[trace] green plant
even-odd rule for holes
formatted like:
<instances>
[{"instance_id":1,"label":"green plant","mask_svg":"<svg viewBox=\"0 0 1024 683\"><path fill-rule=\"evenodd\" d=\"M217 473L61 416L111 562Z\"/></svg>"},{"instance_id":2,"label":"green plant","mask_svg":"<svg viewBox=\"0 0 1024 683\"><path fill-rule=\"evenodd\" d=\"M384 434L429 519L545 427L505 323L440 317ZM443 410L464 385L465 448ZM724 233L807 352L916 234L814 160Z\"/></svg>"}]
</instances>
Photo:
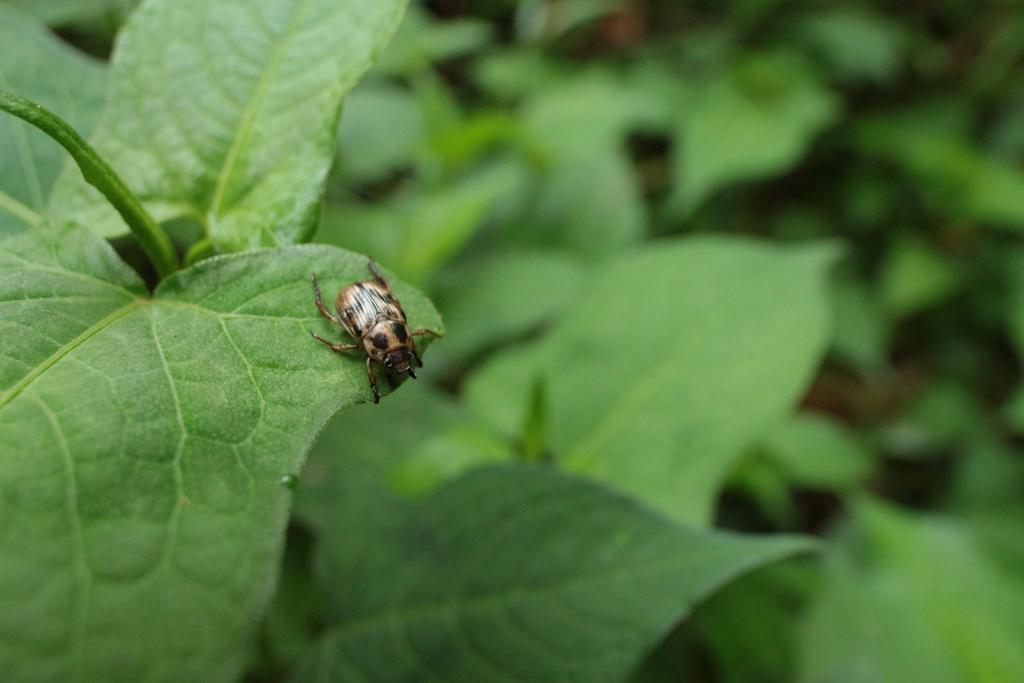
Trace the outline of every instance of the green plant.
<instances>
[{"instance_id":1,"label":"green plant","mask_svg":"<svg viewBox=\"0 0 1024 683\"><path fill-rule=\"evenodd\" d=\"M385 43L401 15L402 3L275 3L272 16L255 16L245 4L156 2L140 10L120 36L105 118L100 119L93 143L117 168L116 173L65 123L21 98L3 94L0 107L34 124L69 149L81 172L70 166L42 222L26 207L18 213L31 224L2 245L4 358L0 414L3 448L3 541L0 561L4 606L0 668L7 680L230 680L240 673L248 640L271 595L291 493L281 480L296 473L315 434L335 411L367 398L359 361L326 354L308 335L311 328L327 334L312 305L311 272L333 289L366 276L366 258L328 246L289 246L217 256L180 271L169 238L139 201L191 212L204 228L201 240L220 252L258 242L261 233L287 245L312 230L343 96ZM224 46L235 30L245 32L260 67L240 74L238 56L202 64L204 76L250 96L243 107L226 100L214 109L196 109L177 121L161 88L176 83L193 103L223 94L184 83L173 46L193 39L192 48ZM117 207L163 278L152 292L102 238L125 230L118 216L92 203L82 175ZM395 288L414 323L436 327L441 321L425 297L396 281ZM352 32L344 50L300 48L331 29ZM219 135L221 143L190 149L188 136ZM317 76L298 83L280 76L300 67ZM193 33L190 22L206 15L209 33ZM175 141L159 148L139 128L163 142L177 133ZM296 143L290 122L298 124L303 138ZM146 75L153 69L166 71L158 81ZM216 23L225 11L231 22Z\"/></svg>"},{"instance_id":2,"label":"green plant","mask_svg":"<svg viewBox=\"0 0 1024 683\"><path fill-rule=\"evenodd\" d=\"M1024 337L1022 13L1000 0L679 2L668 0L477 0L411 3L358 0L59 0L0 0L0 91L0 145L0 681L550 681L609 682L1015 681L1024 669L1024 471L1018 439L1024 420L1018 365ZM309 274L316 272L326 297L367 274L365 253L384 266L415 327L446 325L419 375L371 406L361 357L332 354L308 334L339 334L315 311ZM76 162L27 120L55 134Z\"/></svg>"}]
</instances>

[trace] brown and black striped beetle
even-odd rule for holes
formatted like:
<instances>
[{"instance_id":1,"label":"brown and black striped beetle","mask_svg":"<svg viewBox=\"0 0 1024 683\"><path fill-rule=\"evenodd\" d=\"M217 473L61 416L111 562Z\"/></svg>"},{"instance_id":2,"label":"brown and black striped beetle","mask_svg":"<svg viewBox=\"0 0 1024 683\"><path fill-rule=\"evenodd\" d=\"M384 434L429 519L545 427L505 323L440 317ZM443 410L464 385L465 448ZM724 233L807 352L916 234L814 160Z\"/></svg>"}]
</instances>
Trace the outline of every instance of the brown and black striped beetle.
<instances>
[{"instance_id":1,"label":"brown and black striped beetle","mask_svg":"<svg viewBox=\"0 0 1024 683\"><path fill-rule=\"evenodd\" d=\"M317 307L320 313L345 329L348 334L359 341L367 355L367 374L374 396L374 403L380 403L373 362L383 363L389 386L395 387L394 373L408 372L412 378L416 378L413 361L423 367L413 337L429 333L440 337L437 332L425 328L409 331L405 313L387 281L371 257L367 266L375 278L350 284L340 290L335 302L337 317L329 312L323 304L315 274L311 275ZM334 344L312 332L312 336L338 352L360 348L360 344Z\"/></svg>"}]
</instances>

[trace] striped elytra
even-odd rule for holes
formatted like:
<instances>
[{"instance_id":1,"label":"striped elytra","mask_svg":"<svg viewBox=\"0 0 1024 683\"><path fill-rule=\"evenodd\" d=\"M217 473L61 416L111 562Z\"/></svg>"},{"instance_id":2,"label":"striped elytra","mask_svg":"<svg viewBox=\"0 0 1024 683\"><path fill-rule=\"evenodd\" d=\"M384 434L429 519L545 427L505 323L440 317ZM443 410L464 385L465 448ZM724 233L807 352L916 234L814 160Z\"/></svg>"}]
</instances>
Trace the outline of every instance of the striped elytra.
<instances>
[{"instance_id":1,"label":"striped elytra","mask_svg":"<svg viewBox=\"0 0 1024 683\"><path fill-rule=\"evenodd\" d=\"M371 258L367 265L374 279L355 282L342 288L335 301L336 317L323 305L315 274L310 277L314 286L316 305L320 313L343 328L359 344L335 344L311 332L313 336L337 352L361 348L367 355L367 372L375 402L379 402L374 362L385 366L385 374L390 386L395 386L395 374L406 372L415 379L413 361L422 366L413 337L428 333L439 336L436 332L423 328L413 331L409 330L405 313L387 281Z\"/></svg>"}]
</instances>

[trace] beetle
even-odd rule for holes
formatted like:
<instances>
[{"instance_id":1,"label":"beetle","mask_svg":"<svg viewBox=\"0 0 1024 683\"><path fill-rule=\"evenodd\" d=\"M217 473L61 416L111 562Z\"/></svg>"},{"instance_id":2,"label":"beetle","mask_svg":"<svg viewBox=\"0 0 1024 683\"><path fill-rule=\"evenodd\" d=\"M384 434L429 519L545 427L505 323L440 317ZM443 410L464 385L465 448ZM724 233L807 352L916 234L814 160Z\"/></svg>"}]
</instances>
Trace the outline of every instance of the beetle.
<instances>
[{"instance_id":1,"label":"beetle","mask_svg":"<svg viewBox=\"0 0 1024 683\"><path fill-rule=\"evenodd\" d=\"M421 368L423 364L417 352L414 337L425 334L440 336L436 331L425 328L409 331L406 315L387 280L370 257L367 265L374 279L355 282L342 288L335 301L336 317L324 306L315 274L311 274L317 308L322 315L345 329L348 334L361 343L355 344L335 344L311 331L312 336L337 352L361 348L366 352L367 374L376 404L379 400L374 362L385 365L385 375L391 388L395 386L394 373L407 372L413 379L417 378L413 364L413 359Z\"/></svg>"}]
</instances>

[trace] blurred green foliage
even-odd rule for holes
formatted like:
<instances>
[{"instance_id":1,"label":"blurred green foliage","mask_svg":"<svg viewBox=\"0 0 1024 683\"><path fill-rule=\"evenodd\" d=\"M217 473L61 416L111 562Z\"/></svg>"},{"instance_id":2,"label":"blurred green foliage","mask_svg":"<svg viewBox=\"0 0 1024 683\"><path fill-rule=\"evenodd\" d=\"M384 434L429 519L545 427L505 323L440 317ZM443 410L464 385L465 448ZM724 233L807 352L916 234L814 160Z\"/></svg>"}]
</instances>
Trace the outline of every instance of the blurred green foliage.
<instances>
[{"instance_id":1,"label":"blurred green foliage","mask_svg":"<svg viewBox=\"0 0 1024 683\"><path fill-rule=\"evenodd\" d=\"M823 2L788 0L709 2L558 0L514 3L477 0L413 7L389 54L353 95L343 122L323 239L392 256L397 271L431 289L450 327L427 374L469 408L455 428L439 426L400 471L403 481L432 482L493 458L550 458L613 484L684 520L699 521L707 504L718 526L763 532L804 531L830 540L823 562L784 563L752 574L716 596L639 668L636 680L781 681L1023 681L1024 501L1017 430L1024 429L1024 392L1018 392L1024 276L1018 234L1024 225L1024 9L1011 2ZM689 235L715 233L772 242L779 256L770 267L795 278L803 243L827 243L842 253L825 292L812 278L776 289L724 242L719 253ZM812 327L781 322L821 292L831 341L814 347ZM713 307L723 322L682 302L691 295ZM755 417L761 395L780 406L762 421ZM447 230L424 229L433 210L446 214ZM665 259L664 274L635 255L653 251ZM694 253L671 255L679 235ZM411 254L412 230L423 243ZM714 428L730 436L715 443Z\"/></svg>"},{"instance_id":2,"label":"blurred green foliage","mask_svg":"<svg viewBox=\"0 0 1024 683\"><path fill-rule=\"evenodd\" d=\"M1020 369L1024 337L1024 6L1011 0L520 0L440 0L412 5L386 54L347 98L317 240L368 254L431 295L446 320L448 335L431 349L418 387L337 418L315 449L301 483L277 601L271 610L248 680L284 680L300 660L303 680L350 680L324 666L330 646L360 652L360 633L348 634L345 619L410 618L402 611L428 593L459 594L467 570L457 562L444 570L444 539L418 544L405 525L448 515L457 534L489 543L473 512L498 499L516 511L515 493L486 480L495 463L547 463L633 498L636 510L614 498L621 529L673 523L775 535L803 532L823 539L823 553L764 566L715 593L681 624L682 604L709 594L658 583L661 628L623 629L630 655L598 671L510 672L505 680L620 680L632 666L634 681L971 682L1024 681L1024 401ZM109 45L124 2L54 3L11 0L94 53ZM475 680L467 671L413 675L382 649L367 656L366 680ZM588 540L590 531L567 514L551 532L567 548ZM452 572L431 589L388 570L405 564L416 571ZM602 496L566 476L564 496ZM409 626L420 648L437 623ZM531 487L530 475L513 468L506 485ZM514 556L529 577L551 569ZM302 655L316 641L320 659ZM5 184L0 190L31 207Z\"/></svg>"}]
</instances>

